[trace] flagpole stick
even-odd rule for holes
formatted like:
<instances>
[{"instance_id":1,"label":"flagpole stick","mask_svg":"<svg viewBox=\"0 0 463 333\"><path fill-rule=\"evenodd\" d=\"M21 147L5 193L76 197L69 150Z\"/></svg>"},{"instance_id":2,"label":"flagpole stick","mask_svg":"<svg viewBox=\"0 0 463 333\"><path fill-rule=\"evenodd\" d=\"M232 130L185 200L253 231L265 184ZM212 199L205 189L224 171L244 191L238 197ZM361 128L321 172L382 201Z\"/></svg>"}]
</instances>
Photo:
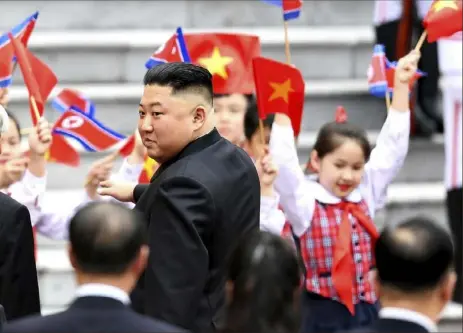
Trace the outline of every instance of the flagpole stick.
<instances>
[{"instance_id":1,"label":"flagpole stick","mask_svg":"<svg viewBox=\"0 0 463 333\"><path fill-rule=\"evenodd\" d=\"M264 146L266 144L265 139L264 127L262 119L259 119L259 129L261 142Z\"/></svg>"},{"instance_id":2,"label":"flagpole stick","mask_svg":"<svg viewBox=\"0 0 463 333\"><path fill-rule=\"evenodd\" d=\"M290 47L288 33L288 25L287 21L284 21L284 28L285 46L285 51L286 61L288 65L291 65L291 60Z\"/></svg>"},{"instance_id":3,"label":"flagpole stick","mask_svg":"<svg viewBox=\"0 0 463 333\"><path fill-rule=\"evenodd\" d=\"M31 96L30 99L32 106L34 114L35 117L37 122L39 121L41 117L39 112L38 109L35 98L34 96Z\"/></svg>"},{"instance_id":4,"label":"flagpole stick","mask_svg":"<svg viewBox=\"0 0 463 333\"><path fill-rule=\"evenodd\" d=\"M425 29L421 35L419 40L418 40L417 44L415 48L415 51L420 51L420 50L424 43L426 39L427 35L427 31Z\"/></svg>"},{"instance_id":5,"label":"flagpole stick","mask_svg":"<svg viewBox=\"0 0 463 333\"><path fill-rule=\"evenodd\" d=\"M387 108L387 112L388 112L391 106L391 101L389 93L390 92L386 92L385 97L386 104Z\"/></svg>"}]
</instances>

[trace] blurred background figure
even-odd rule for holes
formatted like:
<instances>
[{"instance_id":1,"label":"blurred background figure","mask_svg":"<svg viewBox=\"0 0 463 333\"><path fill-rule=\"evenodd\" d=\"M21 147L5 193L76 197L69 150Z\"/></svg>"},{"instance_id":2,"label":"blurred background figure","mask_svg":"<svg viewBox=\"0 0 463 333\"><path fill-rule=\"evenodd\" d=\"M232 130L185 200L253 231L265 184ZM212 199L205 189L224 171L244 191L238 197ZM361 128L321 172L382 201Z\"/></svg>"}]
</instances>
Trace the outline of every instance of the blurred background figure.
<instances>
[{"instance_id":1,"label":"blurred background figure","mask_svg":"<svg viewBox=\"0 0 463 333\"><path fill-rule=\"evenodd\" d=\"M376 42L385 45L387 58L391 61L396 61L408 53L411 48L415 45L423 30L422 21L432 4L432 0L375 0L374 15L373 22L375 26ZM420 78L417 85L416 106L413 111L412 134L428 137L434 134L443 132L443 122L441 113L438 110L438 84L439 74L437 52L437 43L425 43L421 49L421 59L418 67L423 71L427 73L427 77ZM415 104L412 99L411 104Z\"/></svg>"},{"instance_id":2,"label":"blurred background figure","mask_svg":"<svg viewBox=\"0 0 463 333\"><path fill-rule=\"evenodd\" d=\"M436 332L439 319L442 311L451 298L456 278L454 267L454 251L451 237L445 230L426 218L417 217L408 220L394 228L387 227L380 236L376 244L377 288L382 307L380 311L378 320L369 332Z\"/></svg>"},{"instance_id":3,"label":"blurred background figure","mask_svg":"<svg viewBox=\"0 0 463 333\"><path fill-rule=\"evenodd\" d=\"M138 278L145 268L149 254L149 250L146 244L146 227L143 219L135 212L119 204L107 202L95 202L87 205L78 211L70 222L69 231L69 255L70 261L75 271L78 286L75 299L66 311L45 317L36 316L10 323L5 328L5 332L112 332L178 332L182 331L172 326L136 313L128 307L130 301L129 294L134 287Z\"/></svg>"},{"instance_id":4,"label":"blurred background figure","mask_svg":"<svg viewBox=\"0 0 463 333\"><path fill-rule=\"evenodd\" d=\"M300 279L301 277L296 256L294 250L289 243L280 237L267 232L258 232L242 240L231 259L228 274L227 290L228 302L224 332L244 332L265 333L270 332L291 333L298 332L300 321L298 313Z\"/></svg>"}]
</instances>

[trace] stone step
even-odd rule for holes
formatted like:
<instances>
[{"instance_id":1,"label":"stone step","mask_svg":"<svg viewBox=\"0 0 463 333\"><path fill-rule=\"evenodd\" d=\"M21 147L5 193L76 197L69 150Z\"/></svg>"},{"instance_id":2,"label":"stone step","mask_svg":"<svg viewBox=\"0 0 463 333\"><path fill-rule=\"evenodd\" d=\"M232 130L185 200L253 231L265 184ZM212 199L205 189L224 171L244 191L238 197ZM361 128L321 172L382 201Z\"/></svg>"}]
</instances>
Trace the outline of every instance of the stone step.
<instances>
[{"instance_id":1,"label":"stone step","mask_svg":"<svg viewBox=\"0 0 463 333\"><path fill-rule=\"evenodd\" d=\"M341 104L346 108L350 120L366 129L377 130L381 128L386 112L385 102L381 99L375 98L368 93L368 87L365 79L348 79L346 80L314 80L306 82L306 96L304 109L305 113L303 118L302 131L318 130L323 124L333 119L336 107ZM142 93L142 84L100 84L66 85L62 84L54 90L49 98L53 98L63 88L69 87L80 91L95 103L97 112L96 116L101 122L114 129L123 133L131 133L135 127L138 114L138 106ZM30 119L27 88L16 85L11 88L10 96L11 100L9 106L12 111L17 115L24 128L30 125ZM51 121L55 121L60 114L49 107L46 111L47 118Z\"/></svg>"},{"instance_id":2,"label":"stone step","mask_svg":"<svg viewBox=\"0 0 463 333\"><path fill-rule=\"evenodd\" d=\"M163 30L114 30L46 31L36 31L31 37L29 45L36 55L50 66L58 77L61 83L66 83L141 82L146 69L144 65L153 52L175 32L172 28ZM288 30L291 49L291 62L298 67L306 79L329 79L366 78L366 74L371 58L374 34L371 26L347 26L339 25L318 27L298 26L292 27ZM185 28L185 32L227 32L255 34L260 37L262 46L262 55L285 63L284 31L282 27L256 27L251 29L243 27L223 28L208 27L203 29ZM18 70L14 77L14 81L22 80Z\"/></svg>"},{"instance_id":3,"label":"stone step","mask_svg":"<svg viewBox=\"0 0 463 333\"><path fill-rule=\"evenodd\" d=\"M193 28L211 28L245 26L251 29L260 25L277 26L282 26L282 15L280 9L255 0L241 0L238 7L234 2L223 0L216 0L213 4L209 1L185 0L171 1L167 0L149 1L72 1L59 2L51 0L41 1L23 1L10 0L2 2L2 10L7 13L0 22L1 32L9 29L34 11L39 10L40 14L36 30L72 30L81 29L85 30L106 29L173 29L178 26ZM372 23L373 7L373 1L367 1L359 2L335 0L337 1L306 1L303 6L301 17L291 22L291 26L326 25L368 25Z\"/></svg>"}]
</instances>

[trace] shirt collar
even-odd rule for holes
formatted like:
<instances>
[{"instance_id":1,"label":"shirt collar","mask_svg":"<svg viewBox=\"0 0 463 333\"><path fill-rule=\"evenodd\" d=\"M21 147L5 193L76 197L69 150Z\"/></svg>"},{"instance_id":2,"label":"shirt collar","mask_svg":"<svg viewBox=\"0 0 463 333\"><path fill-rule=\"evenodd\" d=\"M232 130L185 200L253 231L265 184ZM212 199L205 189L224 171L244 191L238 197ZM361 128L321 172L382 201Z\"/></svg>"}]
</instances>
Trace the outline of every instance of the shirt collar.
<instances>
[{"instance_id":1,"label":"shirt collar","mask_svg":"<svg viewBox=\"0 0 463 333\"><path fill-rule=\"evenodd\" d=\"M308 180L308 184L310 193L314 196L317 201L326 204L336 204L341 203L342 199L334 195L325 188L317 181L318 179L316 175L310 175L305 178ZM362 196L360 190L356 187L344 200L355 203L359 203L362 199Z\"/></svg>"},{"instance_id":2,"label":"shirt collar","mask_svg":"<svg viewBox=\"0 0 463 333\"><path fill-rule=\"evenodd\" d=\"M127 305L130 304L130 300L129 296L126 292L121 289L111 285L96 283L87 283L89 284L84 284L78 287L76 291L76 298L91 296L102 297L106 297L115 299Z\"/></svg>"},{"instance_id":3,"label":"shirt collar","mask_svg":"<svg viewBox=\"0 0 463 333\"><path fill-rule=\"evenodd\" d=\"M428 317L418 312L402 308L392 307L384 307L379 312L379 317L386 319L394 319L412 322L419 325L423 327L430 332L438 332L437 325Z\"/></svg>"}]
</instances>

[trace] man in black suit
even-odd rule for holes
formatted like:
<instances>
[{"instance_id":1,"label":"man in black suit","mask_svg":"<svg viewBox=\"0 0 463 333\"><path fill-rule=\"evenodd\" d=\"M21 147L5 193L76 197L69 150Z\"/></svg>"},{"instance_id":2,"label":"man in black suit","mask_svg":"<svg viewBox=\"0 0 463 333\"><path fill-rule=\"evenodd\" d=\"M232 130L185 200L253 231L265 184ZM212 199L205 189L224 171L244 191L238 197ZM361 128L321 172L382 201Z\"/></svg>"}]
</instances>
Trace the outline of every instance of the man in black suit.
<instances>
[{"instance_id":1,"label":"man in black suit","mask_svg":"<svg viewBox=\"0 0 463 333\"><path fill-rule=\"evenodd\" d=\"M206 69L189 63L169 63L154 67L147 72L144 78L144 91L139 108L140 117L138 127L149 156L161 164L149 185L127 186L108 181L101 184L100 194L110 195L121 201L133 200L136 204L135 208L144 213L149 229L149 244L151 253L146 271L132 295L133 306L140 312L197 332L214 332L222 320L222 311L225 301L225 287L227 258L241 237L259 228L260 188L258 176L253 162L245 152L220 136L215 127L212 93L212 76Z\"/></svg>"},{"instance_id":2,"label":"man in black suit","mask_svg":"<svg viewBox=\"0 0 463 333\"><path fill-rule=\"evenodd\" d=\"M79 210L70 222L69 233L69 255L70 261L75 270L78 287L75 299L68 309L60 313L43 317L34 316L7 323L5 327L5 333L22 332L41 333L76 332L105 332L109 333L116 332L183 332L183 330L174 327L166 323L137 314L127 306L130 301L128 293L133 289L140 274L145 268L149 252L146 242L146 228L142 217L117 203L91 203Z\"/></svg>"},{"instance_id":3,"label":"man in black suit","mask_svg":"<svg viewBox=\"0 0 463 333\"><path fill-rule=\"evenodd\" d=\"M377 270L377 285L382 308L377 321L371 328L363 330L361 332L380 332L395 333L408 332L412 333L425 332L437 332L437 323L441 312L451 299L456 279L456 275L453 268L454 251L451 236L443 229L431 221L424 218L412 218L394 229L386 228L380 236L376 244L375 251Z\"/></svg>"},{"instance_id":4,"label":"man in black suit","mask_svg":"<svg viewBox=\"0 0 463 333\"><path fill-rule=\"evenodd\" d=\"M40 301L34 250L34 241L29 211L26 207L0 191L0 303L2 306L0 310L0 332L2 324L5 319L10 320L22 317L28 315L40 313ZM9 122L9 118L4 108L0 104L0 135L7 130Z\"/></svg>"}]
</instances>

